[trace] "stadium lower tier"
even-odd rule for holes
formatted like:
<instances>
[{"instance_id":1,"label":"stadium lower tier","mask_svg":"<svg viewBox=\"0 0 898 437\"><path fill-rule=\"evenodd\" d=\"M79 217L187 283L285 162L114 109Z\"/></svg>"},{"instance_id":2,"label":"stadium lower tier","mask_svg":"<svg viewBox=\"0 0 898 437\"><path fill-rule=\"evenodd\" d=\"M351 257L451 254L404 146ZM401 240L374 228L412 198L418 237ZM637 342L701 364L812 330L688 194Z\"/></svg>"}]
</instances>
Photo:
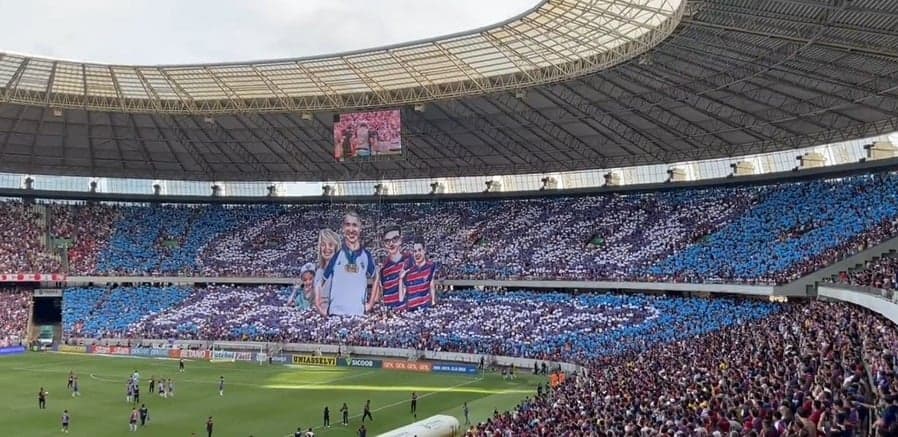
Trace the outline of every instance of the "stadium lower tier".
<instances>
[{"instance_id":1,"label":"stadium lower tier","mask_svg":"<svg viewBox=\"0 0 898 437\"><path fill-rule=\"evenodd\" d=\"M523 400L513 411L497 413L467 430L470 436L511 436L658 435L681 436L730 435L863 435L873 427L882 435L898 434L898 382L894 349L898 342L897 326L863 309L846 304L820 302L777 304L746 300L674 298L632 295L537 293L520 292L493 294L469 291L447 294L438 306L416 312L359 317L320 317L310 310L297 310L286 305L287 290L270 287L224 288L199 290L125 289L123 294L141 310L137 317L107 310L116 292L74 288L64 293L64 331L71 336L116 336L158 338L251 339L405 347L484 354L511 355L576 362L588 368L588 374L572 375L563 383Z\"/></svg>"},{"instance_id":2,"label":"stadium lower tier","mask_svg":"<svg viewBox=\"0 0 898 437\"><path fill-rule=\"evenodd\" d=\"M388 255L409 258L417 251L436 264L438 277L482 279L529 279L786 282L898 233L898 175L884 173L829 180L817 180L748 187L721 187L634 194L612 194L508 200L437 200L423 203L391 202L348 204L334 202L284 206L242 206L196 205L189 206L57 205L29 207L16 202L0 204L0 273L54 272L62 270L70 274L104 274L296 277L308 262L322 268L358 243L372 254L376 265L383 265ZM38 244L47 233L53 246L67 248L67 266L62 266ZM383 237L396 226L397 237ZM350 209L358 215L346 217Z\"/></svg>"},{"instance_id":3,"label":"stadium lower tier","mask_svg":"<svg viewBox=\"0 0 898 437\"><path fill-rule=\"evenodd\" d=\"M635 295L591 294L576 295L536 292L512 292L506 293L463 291L444 294L436 306L416 311L392 312L385 310L362 316L321 316L312 309L298 309L289 305L290 288L217 286L197 289L177 288L118 288L109 290L93 288L65 289L63 301L63 329L66 336L82 337L174 338L185 339L273 341L297 343L321 343L489 354L576 362L624 353L680 339L689 338L736 324L766 317L780 310L777 305L753 301L736 301L724 299L675 299Z\"/></svg>"}]
</instances>

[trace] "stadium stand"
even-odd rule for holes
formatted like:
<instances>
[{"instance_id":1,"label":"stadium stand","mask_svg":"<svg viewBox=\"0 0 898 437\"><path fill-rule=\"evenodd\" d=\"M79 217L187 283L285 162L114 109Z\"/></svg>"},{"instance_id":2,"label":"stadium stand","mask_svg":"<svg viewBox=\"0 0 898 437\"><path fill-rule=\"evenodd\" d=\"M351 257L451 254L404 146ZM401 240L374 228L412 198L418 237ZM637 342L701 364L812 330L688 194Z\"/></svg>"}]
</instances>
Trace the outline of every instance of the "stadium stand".
<instances>
[{"instance_id":1,"label":"stadium stand","mask_svg":"<svg viewBox=\"0 0 898 437\"><path fill-rule=\"evenodd\" d=\"M889 293L887 297L891 297L892 293L898 288L898 259L893 256L886 256L878 259L866 262L863 268L853 270L845 272L841 272L833 282L857 286L877 288Z\"/></svg>"},{"instance_id":2,"label":"stadium stand","mask_svg":"<svg viewBox=\"0 0 898 437\"><path fill-rule=\"evenodd\" d=\"M119 208L109 205L95 204L93 205L53 205L50 209L50 234L58 246L68 246L68 271L78 273L91 273L97 271L97 258L110 238L120 214Z\"/></svg>"},{"instance_id":3,"label":"stadium stand","mask_svg":"<svg viewBox=\"0 0 898 437\"><path fill-rule=\"evenodd\" d=\"M29 291L3 288L0 292L0 347L4 347L24 343L26 338L28 323L32 307L32 293Z\"/></svg>"},{"instance_id":4,"label":"stadium stand","mask_svg":"<svg viewBox=\"0 0 898 437\"><path fill-rule=\"evenodd\" d=\"M195 271L196 255L202 246L217 236L241 225L253 223L267 215L268 208L207 206L175 207L153 206L149 207L127 207L123 209L105 249L99 256L98 271L136 274L189 273Z\"/></svg>"},{"instance_id":5,"label":"stadium stand","mask_svg":"<svg viewBox=\"0 0 898 437\"><path fill-rule=\"evenodd\" d=\"M424 203L317 204L286 206L54 206L48 209L55 220L52 231L55 236L74 239L69 274L173 274L219 276L296 276L301 265L316 258L318 230L325 228L337 229L345 209L359 209L364 221L363 237L375 252L380 246L376 233L390 224L402 224L406 244L418 237L427 243L430 258L439 265L442 277L505 279L639 280L643 281L785 283L896 235L898 177L890 173L844 178L751 187L693 189L641 194L484 201L451 201ZM37 229L21 216L27 212L19 203L4 203L0 210L7 218L3 235L25 234L20 243L2 242L0 266L6 272L39 267L27 260L50 261L39 249ZM30 257L11 256L24 250Z\"/></svg>"},{"instance_id":6,"label":"stadium stand","mask_svg":"<svg viewBox=\"0 0 898 437\"><path fill-rule=\"evenodd\" d=\"M10 201L2 201L0 205L0 272L9 273L53 272L59 270L59 264L47 255L41 245L42 230L38 224L38 214L27 206L20 202Z\"/></svg>"},{"instance_id":7,"label":"stadium stand","mask_svg":"<svg viewBox=\"0 0 898 437\"><path fill-rule=\"evenodd\" d=\"M275 341L301 343L322 343L404 348L581 361L703 334L733 324L765 317L777 309L774 305L747 301L692 299L672 299L634 295L572 295L560 293L526 292L500 293L469 291L449 293L435 308L398 315L386 312L360 317L320 317L311 310L297 310L287 305L290 288L267 286L250 287L212 286L190 291L183 289L130 288L109 290L76 288L65 290L64 330L67 336ZM129 311L120 311L127 304Z\"/></svg>"},{"instance_id":8,"label":"stadium stand","mask_svg":"<svg viewBox=\"0 0 898 437\"><path fill-rule=\"evenodd\" d=\"M680 276L703 278L736 279L767 278L782 283L819 268L831 261L862 246L876 243L892 233L898 209L894 196L898 187L898 179L890 175L782 185L767 191L758 205L718 232L710 235L705 243L694 245L648 269L651 274L661 276Z\"/></svg>"},{"instance_id":9,"label":"stadium stand","mask_svg":"<svg viewBox=\"0 0 898 437\"><path fill-rule=\"evenodd\" d=\"M898 429L894 407L877 410L875 405L893 405L898 385L892 348L898 343L898 328L868 311L840 303L775 304L749 300L677 298L636 295L464 291L447 294L440 305L423 312L359 317L319 317L309 310L301 311L287 306L288 289L268 286L250 287L221 286L194 290L141 288L116 290L70 289L65 292L64 324L67 336L94 335L98 337L265 340L370 345L568 360L586 365L589 373L579 374L524 401L514 411L497 414L467 431L470 436L517 435L787 435L860 435L872 424L884 436ZM137 310L132 314L111 310L126 301Z\"/></svg>"},{"instance_id":10,"label":"stadium stand","mask_svg":"<svg viewBox=\"0 0 898 437\"><path fill-rule=\"evenodd\" d=\"M190 289L175 287L156 288L148 287L123 287L109 290L94 288L75 288L67 289L64 294L62 315L64 332L75 335L96 336L121 336L127 333L130 325L169 308L186 299Z\"/></svg>"},{"instance_id":11,"label":"stadium stand","mask_svg":"<svg viewBox=\"0 0 898 437\"><path fill-rule=\"evenodd\" d=\"M895 341L895 326L857 308L837 303L814 302L808 305L795 305L765 319L720 330L700 338L669 343L644 354L630 353L593 361L588 375L522 402L515 411L497 415L468 433L474 436L503 435L665 435L678 436L767 435L860 435L865 431L876 398L894 399L894 360L891 351L879 352ZM875 422L881 435L889 435L896 430L895 408L890 406ZM878 387L870 387L862 363L866 359L872 359Z\"/></svg>"}]
</instances>

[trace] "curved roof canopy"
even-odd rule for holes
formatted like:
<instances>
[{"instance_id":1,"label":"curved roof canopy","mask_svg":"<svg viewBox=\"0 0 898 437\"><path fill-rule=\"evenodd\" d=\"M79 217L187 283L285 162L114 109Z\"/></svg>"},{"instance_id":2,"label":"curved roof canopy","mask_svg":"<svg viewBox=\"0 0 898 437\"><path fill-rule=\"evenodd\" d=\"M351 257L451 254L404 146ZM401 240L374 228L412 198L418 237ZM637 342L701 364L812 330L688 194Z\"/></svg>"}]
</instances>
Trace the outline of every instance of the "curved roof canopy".
<instances>
[{"instance_id":1,"label":"curved roof canopy","mask_svg":"<svg viewBox=\"0 0 898 437\"><path fill-rule=\"evenodd\" d=\"M132 68L130 76L113 67L11 57L0 60L0 135L0 170L20 173L205 180L324 180L421 178L556 172L730 157L819 145L898 131L898 2L891 0L704 0L685 3L549 0L532 11L490 30L376 51L379 64L361 52L323 59L274 62L265 65L291 65L279 80L309 83L308 100L289 98L252 65ZM402 105L404 154L400 159L360 162L337 162L333 157L332 112L405 99L428 102L421 112ZM448 82L419 86L366 79L376 74L421 81L427 61L436 68L427 78ZM642 38L662 37L664 26L678 22L679 26L653 49ZM256 92L246 100L232 93L238 77L248 78L243 86ZM600 40L619 45L593 57L570 60L574 53L598 53ZM636 17L665 18L652 30L635 24ZM448 42L470 39L470 55ZM475 47L481 47L494 61L478 63ZM290 104L300 108L335 108L330 110L284 112ZM301 64L321 67L310 75L297 70ZM271 112L234 105L270 105ZM590 31L593 22L616 24ZM406 49L402 63L389 57ZM546 59L568 60L543 68ZM404 69L387 74L385 64ZM206 103L214 114L199 114ZM73 98L67 106L55 99ZM657 13L666 6L672 13Z\"/></svg>"},{"instance_id":2,"label":"curved roof canopy","mask_svg":"<svg viewBox=\"0 0 898 437\"><path fill-rule=\"evenodd\" d=\"M0 53L0 99L7 102L130 112L219 113L258 111L314 111L398 105L534 86L573 78L615 65L645 51L667 37L680 21L686 0L545 0L529 11L492 27L437 38L376 49L316 57L240 63L160 66L133 66L84 63Z\"/></svg>"}]
</instances>

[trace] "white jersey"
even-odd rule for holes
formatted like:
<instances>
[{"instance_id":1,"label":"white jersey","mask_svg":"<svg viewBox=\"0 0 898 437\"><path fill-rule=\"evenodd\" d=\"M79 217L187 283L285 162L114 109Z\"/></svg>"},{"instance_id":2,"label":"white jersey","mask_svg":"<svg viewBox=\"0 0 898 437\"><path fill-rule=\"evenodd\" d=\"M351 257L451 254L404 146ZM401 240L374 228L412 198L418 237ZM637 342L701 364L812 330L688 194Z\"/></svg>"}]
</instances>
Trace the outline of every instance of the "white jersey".
<instances>
[{"instance_id":1,"label":"white jersey","mask_svg":"<svg viewBox=\"0 0 898 437\"><path fill-rule=\"evenodd\" d=\"M322 273L323 282L330 280L330 297L329 314L344 315L364 315L368 278L374 277L376 265L373 258L369 251L363 248L357 251L352 251L343 246L339 252L333 257Z\"/></svg>"}]
</instances>

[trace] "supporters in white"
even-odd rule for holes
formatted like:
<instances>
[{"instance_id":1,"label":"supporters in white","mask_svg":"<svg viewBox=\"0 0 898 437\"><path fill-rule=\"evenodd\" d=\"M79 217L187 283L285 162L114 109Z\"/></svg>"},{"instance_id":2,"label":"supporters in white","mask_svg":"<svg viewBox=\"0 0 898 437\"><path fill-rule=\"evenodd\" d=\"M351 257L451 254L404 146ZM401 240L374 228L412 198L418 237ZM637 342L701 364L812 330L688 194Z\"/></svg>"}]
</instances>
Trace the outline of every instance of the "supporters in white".
<instances>
[{"instance_id":1,"label":"supporters in white","mask_svg":"<svg viewBox=\"0 0 898 437\"><path fill-rule=\"evenodd\" d=\"M367 300L367 287L368 279L373 277L375 273L376 263L369 251L362 246L361 238L362 224L360 216L354 212L349 212L344 215L342 226L344 240L341 248L328 264L323 273L324 281L332 280L330 297L329 314L340 315L364 315Z\"/></svg>"}]
</instances>

